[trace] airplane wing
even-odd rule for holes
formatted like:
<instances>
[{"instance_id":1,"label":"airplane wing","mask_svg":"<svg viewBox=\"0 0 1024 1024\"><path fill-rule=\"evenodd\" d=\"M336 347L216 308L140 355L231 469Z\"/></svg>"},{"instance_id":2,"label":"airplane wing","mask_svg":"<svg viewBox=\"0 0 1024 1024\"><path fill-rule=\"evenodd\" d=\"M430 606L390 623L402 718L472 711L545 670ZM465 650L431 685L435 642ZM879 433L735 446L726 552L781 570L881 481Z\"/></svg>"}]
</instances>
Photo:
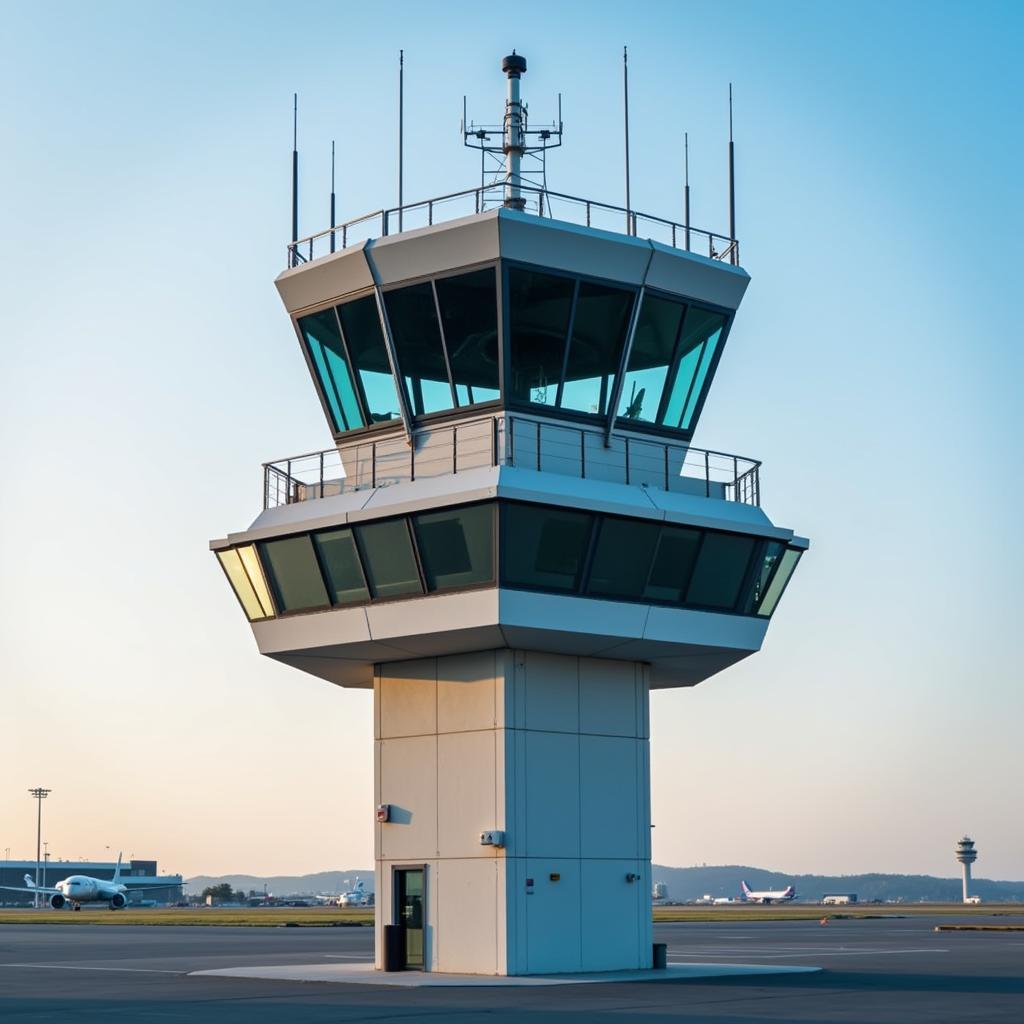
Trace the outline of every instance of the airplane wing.
<instances>
[{"instance_id":1,"label":"airplane wing","mask_svg":"<svg viewBox=\"0 0 1024 1024\"><path fill-rule=\"evenodd\" d=\"M167 888L178 888L183 887L184 882L177 883L170 883L140 887L128 887L127 893L131 894Z\"/></svg>"},{"instance_id":2,"label":"airplane wing","mask_svg":"<svg viewBox=\"0 0 1024 1024\"><path fill-rule=\"evenodd\" d=\"M11 886L0 886L0 889L4 890L30 894L36 893L43 894L54 894L60 891L54 888L30 886L15 887Z\"/></svg>"}]
</instances>

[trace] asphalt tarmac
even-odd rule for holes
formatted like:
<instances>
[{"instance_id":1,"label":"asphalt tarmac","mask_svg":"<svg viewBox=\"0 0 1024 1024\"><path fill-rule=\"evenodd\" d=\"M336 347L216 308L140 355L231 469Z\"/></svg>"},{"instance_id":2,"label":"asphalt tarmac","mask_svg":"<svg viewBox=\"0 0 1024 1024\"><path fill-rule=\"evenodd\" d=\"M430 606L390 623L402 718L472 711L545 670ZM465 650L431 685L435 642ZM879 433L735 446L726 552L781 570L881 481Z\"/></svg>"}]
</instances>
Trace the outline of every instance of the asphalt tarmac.
<instances>
[{"instance_id":1,"label":"asphalt tarmac","mask_svg":"<svg viewBox=\"0 0 1024 1024\"><path fill-rule=\"evenodd\" d=\"M247 965L372 961L372 931L368 928L264 928L0 925L0 1022L217 1022L221 1024L313 1024L367 1021L564 1024L600 1021L678 1022L799 1022L861 1024L1024 1022L1024 932L934 932L942 917L834 921L825 927L808 922L744 922L656 924L655 940L669 943L669 962L794 964L822 967L821 973L634 984L622 983L506 989L417 989L189 976L192 971ZM1024 924L1024 918L978 918L971 923Z\"/></svg>"}]
</instances>

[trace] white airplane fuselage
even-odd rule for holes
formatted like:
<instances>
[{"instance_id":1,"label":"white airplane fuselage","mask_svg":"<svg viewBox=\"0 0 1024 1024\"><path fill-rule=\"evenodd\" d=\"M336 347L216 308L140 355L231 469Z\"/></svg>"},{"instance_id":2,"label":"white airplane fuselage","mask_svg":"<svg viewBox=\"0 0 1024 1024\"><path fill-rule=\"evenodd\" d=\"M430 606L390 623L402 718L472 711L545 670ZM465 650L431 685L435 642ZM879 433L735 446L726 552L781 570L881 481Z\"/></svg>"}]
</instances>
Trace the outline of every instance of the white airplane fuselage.
<instances>
[{"instance_id":1,"label":"white airplane fuselage","mask_svg":"<svg viewBox=\"0 0 1024 1024\"><path fill-rule=\"evenodd\" d=\"M103 901L109 903L113 909L121 909L127 902L127 887L123 884L83 875L73 875L55 883L53 887L56 891L50 894L50 904L59 910L65 901L74 906L89 902Z\"/></svg>"}]
</instances>

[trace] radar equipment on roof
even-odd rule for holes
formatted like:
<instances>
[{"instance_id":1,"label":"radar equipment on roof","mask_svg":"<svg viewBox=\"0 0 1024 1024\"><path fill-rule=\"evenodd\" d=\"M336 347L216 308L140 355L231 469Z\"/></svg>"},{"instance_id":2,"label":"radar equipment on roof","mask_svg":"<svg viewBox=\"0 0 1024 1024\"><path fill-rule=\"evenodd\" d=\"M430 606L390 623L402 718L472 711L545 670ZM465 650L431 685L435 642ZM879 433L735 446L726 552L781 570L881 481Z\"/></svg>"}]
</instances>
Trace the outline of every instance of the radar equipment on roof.
<instances>
[{"instance_id":1,"label":"radar equipment on roof","mask_svg":"<svg viewBox=\"0 0 1024 1024\"><path fill-rule=\"evenodd\" d=\"M527 68L526 58L514 51L503 59L501 66L508 83L505 114L501 125L481 125L467 121L465 96L461 129L466 147L479 149L481 154L481 187L505 182L503 205L518 210L526 209L526 199L521 192L521 185L526 184L538 189L538 214L544 215L544 194L547 188L546 171L546 152L562 144L561 93L558 98L558 119L549 126L531 129L528 123L528 107L520 96L520 81ZM524 159L531 161L525 170L523 166Z\"/></svg>"}]
</instances>

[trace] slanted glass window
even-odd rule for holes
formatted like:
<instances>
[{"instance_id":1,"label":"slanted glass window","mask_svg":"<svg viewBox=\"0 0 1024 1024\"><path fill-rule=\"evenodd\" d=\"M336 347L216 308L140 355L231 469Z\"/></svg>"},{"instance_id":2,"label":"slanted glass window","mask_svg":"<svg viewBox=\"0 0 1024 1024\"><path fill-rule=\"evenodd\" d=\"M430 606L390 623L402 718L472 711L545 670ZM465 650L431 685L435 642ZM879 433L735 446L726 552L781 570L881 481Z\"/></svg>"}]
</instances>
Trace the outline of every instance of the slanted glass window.
<instances>
[{"instance_id":1,"label":"slanted glass window","mask_svg":"<svg viewBox=\"0 0 1024 1024\"><path fill-rule=\"evenodd\" d=\"M432 592L487 583L494 579L494 504L486 504L413 515L413 523L428 592Z\"/></svg>"},{"instance_id":2,"label":"slanted glass window","mask_svg":"<svg viewBox=\"0 0 1024 1024\"><path fill-rule=\"evenodd\" d=\"M764 545L763 550L758 556L756 567L749 591L745 596L742 610L746 614L753 613L764 597L766 588L779 561L786 547L782 542L768 541Z\"/></svg>"},{"instance_id":3,"label":"slanted glass window","mask_svg":"<svg viewBox=\"0 0 1024 1024\"><path fill-rule=\"evenodd\" d=\"M508 394L510 399L550 406L555 405L563 367L575 282L569 278L512 268L509 272L509 285L511 378Z\"/></svg>"},{"instance_id":4,"label":"slanted glass window","mask_svg":"<svg viewBox=\"0 0 1024 1024\"><path fill-rule=\"evenodd\" d=\"M661 530L660 523L605 517L601 523L586 590L589 594L638 600L642 598Z\"/></svg>"},{"instance_id":5,"label":"slanted glass window","mask_svg":"<svg viewBox=\"0 0 1024 1024\"><path fill-rule=\"evenodd\" d=\"M633 292L596 283L582 282L579 286L565 376L559 404L561 408L602 415L606 413L614 378L617 373L634 298Z\"/></svg>"},{"instance_id":6,"label":"slanted glass window","mask_svg":"<svg viewBox=\"0 0 1024 1024\"><path fill-rule=\"evenodd\" d=\"M686 596L686 603L711 608L732 609L736 606L756 542L754 538L722 533L706 533L700 549Z\"/></svg>"},{"instance_id":7,"label":"slanted glass window","mask_svg":"<svg viewBox=\"0 0 1024 1024\"><path fill-rule=\"evenodd\" d=\"M692 429L694 418L725 323L725 318L721 314L691 306L687 311L678 347L677 366L662 422L666 426Z\"/></svg>"},{"instance_id":8,"label":"slanted glass window","mask_svg":"<svg viewBox=\"0 0 1024 1024\"><path fill-rule=\"evenodd\" d=\"M309 535L302 535L260 543L259 547L261 559L267 570L278 608L285 612L309 610L330 607L328 597Z\"/></svg>"},{"instance_id":9,"label":"slanted glass window","mask_svg":"<svg viewBox=\"0 0 1024 1024\"><path fill-rule=\"evenodd\" d=\"M454 404L442 343L432 284L427 282L387 292L384 297L399 367L405 385L408 402L414 416L453 408Z\"/></svg>"},{"instance_id":10,"label":"slanted glass window","mask_svg":"<svg viewBox=\"0 0 1024 1024\"><path fill-rule=\"evenodd\" d=\"M422 593L422 587L406 519L397 519L355 527L364 566L374 598L383 598Z\"/></svg>"},{"instance_id":11,"label":"slanted glass window","mask_svg":"<svg viewBox=\"0 0 1024 1024\"><path fill-rule=\"evenodd\" d=\"M360 382L371 422L376 423L399 418L397 394L388 359L375 299L372 295L340 305L338 311L349 352Z\"/></svg>"},{"instance_id":12,"label":"slanted glass window","mask_svg":"<svg viewBox=\"0 0 1024 1024\"><path fill-rule=\"evenodd\" d=\"M299 326L313 361L322 392L327 400L336 433L365 426L356 395L350 369L333 308L299 319Z\"/></svg>"},{"instance_id":13,"label":"slanted glass window","mask_svg":"<svg viewBox=\"0 0 1024 1024\"><path fill-rule=\"evenodd\" d=\"M320 559L331 600L335 606L368 602L370 597L363 575L353 535L351 529L340 529L313 534L313 541Z\"/></svg>"},{"instance_id":14,"label":"slanted glass window","mask_svg":"<svg viewBox=\"0 0 1024 1024\"><path fill-rule=\"evenodd\" d=\"M499 393L497 294L495 269L489 268L474 273L435 280L435 284L445 344L458 403L462 406L498 399Z\"/></svg>"},{"instance_id":15,"label":"slanted glass window","mask_svg":"<svg viewBox=\"0 0 1024 1024\"><path fill-rule=\"evenodd\" d=\"M802 551L788 547L780 560L777 570L768 585L757 611L758 616L767 617L772 615L800 559Z\"/></svg>"},{"instance_id":16,"label":"slanted glass window","mask_svg":"<svg viewBox=\"0 0 1024 1024\"><path fill-rule=\"evenodd\" d=\"M513 503L503 507L502 516L503 559L502 564L503 581L509 585L571 591L576 589L587 550L594 517L590 514L525 504Z\"/></svg>"},{"instance_id":17,"label":"slanted glass window","mask_svg":"<svg viewBox=\"0 0 1024 1024\"><path fill-rule=\"evenodd\" d=\"M256 621L272 617L274 613L261 568L255 575L255 581L250 576L241 558L241 551L245 549L251 556L251 562L258 566L254 551L251 545L244 549L228 549L215 552L249 621Z\"/></svg>"},{"instance_id":18,"label":"slanted glass window","mask_svg":"<svg viewBox=\"0 0 1024 1024\"><path fill-rule=\"evenodd\" d=\"M617 416L621 419L652 423L656 422L668 372L672 362L685 307L681 304L646 294L643 300L623 385Z\"/></svg>"},{"instance_id":19,"label":"slanted glass window","mask_svg":"<svg viewBox=\"0 0 1024 1024\"><path fill-rule=\"evenodd\" d=\"M662 530L643 596L648 600L680 603L687 591L702 538L702 530L665 525Z\"/></svg>"}]
</instances>

